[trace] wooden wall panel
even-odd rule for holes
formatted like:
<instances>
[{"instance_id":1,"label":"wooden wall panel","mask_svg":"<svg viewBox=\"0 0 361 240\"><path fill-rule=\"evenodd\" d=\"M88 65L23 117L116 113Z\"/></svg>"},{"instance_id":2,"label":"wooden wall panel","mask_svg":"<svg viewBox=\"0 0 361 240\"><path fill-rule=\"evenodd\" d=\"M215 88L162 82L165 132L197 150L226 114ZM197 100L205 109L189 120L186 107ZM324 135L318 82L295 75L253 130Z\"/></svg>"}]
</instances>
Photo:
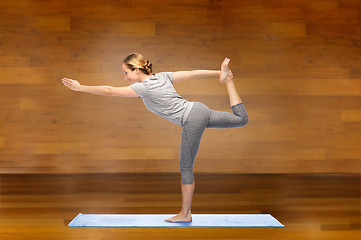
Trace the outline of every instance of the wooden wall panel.
<instances>
[{"instance_id":1,"label":"wooden wall panel","mask_svg":"<svg viewBox=\"0 0 361 240\"><path fill-rule=\"evenodd\" d=\"M244 129L206 130L195 166L196 172L229 173L315 173L361 172L361 27L361 3L349 0L324 0L320 1L300 0L255 0L193 1L189 0L125 1L102 0L96 1L69 1L4 0L0 3L0 173L82 173L105 172L178 172L178 162L181 128L146 110L141 100L105 97L73 92L63 87L60 80L64 77L78 79L82 84L122 86L127 85L120 67L122 59L131 52L140 52L153 62L155 72L195 69L218 69L223 58L229 56L237 88L245 103L251 121ZM212 78L187 81L174 85L180 94L191 101L202 101L214 110L230 111L226 88Z\"/></svg>"}]
</instances>

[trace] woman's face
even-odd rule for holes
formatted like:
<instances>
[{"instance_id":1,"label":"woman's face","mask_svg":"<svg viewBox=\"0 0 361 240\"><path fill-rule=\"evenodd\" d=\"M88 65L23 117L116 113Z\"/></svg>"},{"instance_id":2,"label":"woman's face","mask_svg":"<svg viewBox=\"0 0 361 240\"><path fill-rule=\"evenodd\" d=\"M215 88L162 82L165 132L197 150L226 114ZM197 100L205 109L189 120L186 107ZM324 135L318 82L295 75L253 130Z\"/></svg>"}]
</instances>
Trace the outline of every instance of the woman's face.
<instances>
[{"instance_id":1,"label":"woman's face","mask_svg":"<svg viewBox=\"0 0 361 240\"><path fill-rule=\"evenodd\" d=\"M133 83L139 82L140 78L139 71L139 69L134 69L133 72L130 68L129 69L127 65L123 63L122 65L122 69L125 75L125 79L129 81L128 82L131 84L135 84Z\"/></svg>"}]
</instances>

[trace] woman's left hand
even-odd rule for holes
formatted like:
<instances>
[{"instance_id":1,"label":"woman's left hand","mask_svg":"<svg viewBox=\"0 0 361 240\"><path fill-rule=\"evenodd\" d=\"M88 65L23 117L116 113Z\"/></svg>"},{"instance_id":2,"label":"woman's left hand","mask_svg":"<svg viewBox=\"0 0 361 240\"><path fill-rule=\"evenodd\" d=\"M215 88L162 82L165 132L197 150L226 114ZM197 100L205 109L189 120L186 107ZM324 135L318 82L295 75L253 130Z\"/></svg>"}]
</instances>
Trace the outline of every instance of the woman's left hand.
<instances>
[{"instance_id":1,"label":"woman's left hand","mask_svg":"<svg viewBox=\"0 0 361 240\"><path fill-rule=\"evenodd\" d=\"M65 86L74 91L80 91L81 85L78 81L72 79L64 78L63 77L62 82L64 85Z\"/></svg>"}]
</instances>

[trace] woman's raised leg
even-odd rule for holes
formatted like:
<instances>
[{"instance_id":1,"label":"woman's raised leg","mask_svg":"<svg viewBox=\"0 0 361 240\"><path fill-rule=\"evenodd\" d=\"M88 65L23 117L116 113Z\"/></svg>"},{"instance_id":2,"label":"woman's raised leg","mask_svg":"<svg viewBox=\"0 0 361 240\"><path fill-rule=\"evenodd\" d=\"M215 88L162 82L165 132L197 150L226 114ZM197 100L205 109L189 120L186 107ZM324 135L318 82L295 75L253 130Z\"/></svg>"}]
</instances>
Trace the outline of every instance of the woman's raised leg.
<instances>
[{"instance_id":1,"label":"woman's raised leg","mask_svg":"<svg viewBox=\"0 0 361 240\"><path fill-rule=\"evenodd\" d=\"M233 75L230 70L228 64L229 66L230 59L227 58L222 62L221 67L220 82L226 84L227 89L229 97L230 103L233 113L217 111L212 110L207 127L208 128L229 128L240 127L245 126L248 122L248 115L241 99L235 87L233 80Z\"/></svg>"},{"instance_id":2,"label":"woman's raised leg","mask_svg":"<svg viewBox=\"0 0 361 240\"><path fill-rule=\"evenodd\" d=\"M243 102L242 101L235 87L233 80L233 76L230 69L229 70L229 65L230 59L226 58L225 58L221 65L221 69L220 80L221 83L226 83L228 93L230 101L230 106L233 106Z\"/></svg>"}]
</instances>

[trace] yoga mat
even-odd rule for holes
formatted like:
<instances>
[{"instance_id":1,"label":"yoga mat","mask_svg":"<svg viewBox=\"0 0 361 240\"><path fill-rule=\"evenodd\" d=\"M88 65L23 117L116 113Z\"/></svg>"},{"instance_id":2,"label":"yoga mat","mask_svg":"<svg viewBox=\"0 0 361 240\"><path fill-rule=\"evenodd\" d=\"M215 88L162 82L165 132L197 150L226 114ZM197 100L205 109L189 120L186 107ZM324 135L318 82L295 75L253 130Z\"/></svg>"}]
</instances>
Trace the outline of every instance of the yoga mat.
<instances>
[{"instance_id":1,"label":"yoga mat","mask_svg":"<svg viewBox=\"0 0 361 240\"><path fill-rule=\"evenodd\" d=\"M269 214L192 214L192 222L188 223L168 223L163 220L167 219L175 215L161 214L81 214L81 213L71 221L68 226L73 227L284 227L280 222Z\"/></svg>"}]
</instances>

